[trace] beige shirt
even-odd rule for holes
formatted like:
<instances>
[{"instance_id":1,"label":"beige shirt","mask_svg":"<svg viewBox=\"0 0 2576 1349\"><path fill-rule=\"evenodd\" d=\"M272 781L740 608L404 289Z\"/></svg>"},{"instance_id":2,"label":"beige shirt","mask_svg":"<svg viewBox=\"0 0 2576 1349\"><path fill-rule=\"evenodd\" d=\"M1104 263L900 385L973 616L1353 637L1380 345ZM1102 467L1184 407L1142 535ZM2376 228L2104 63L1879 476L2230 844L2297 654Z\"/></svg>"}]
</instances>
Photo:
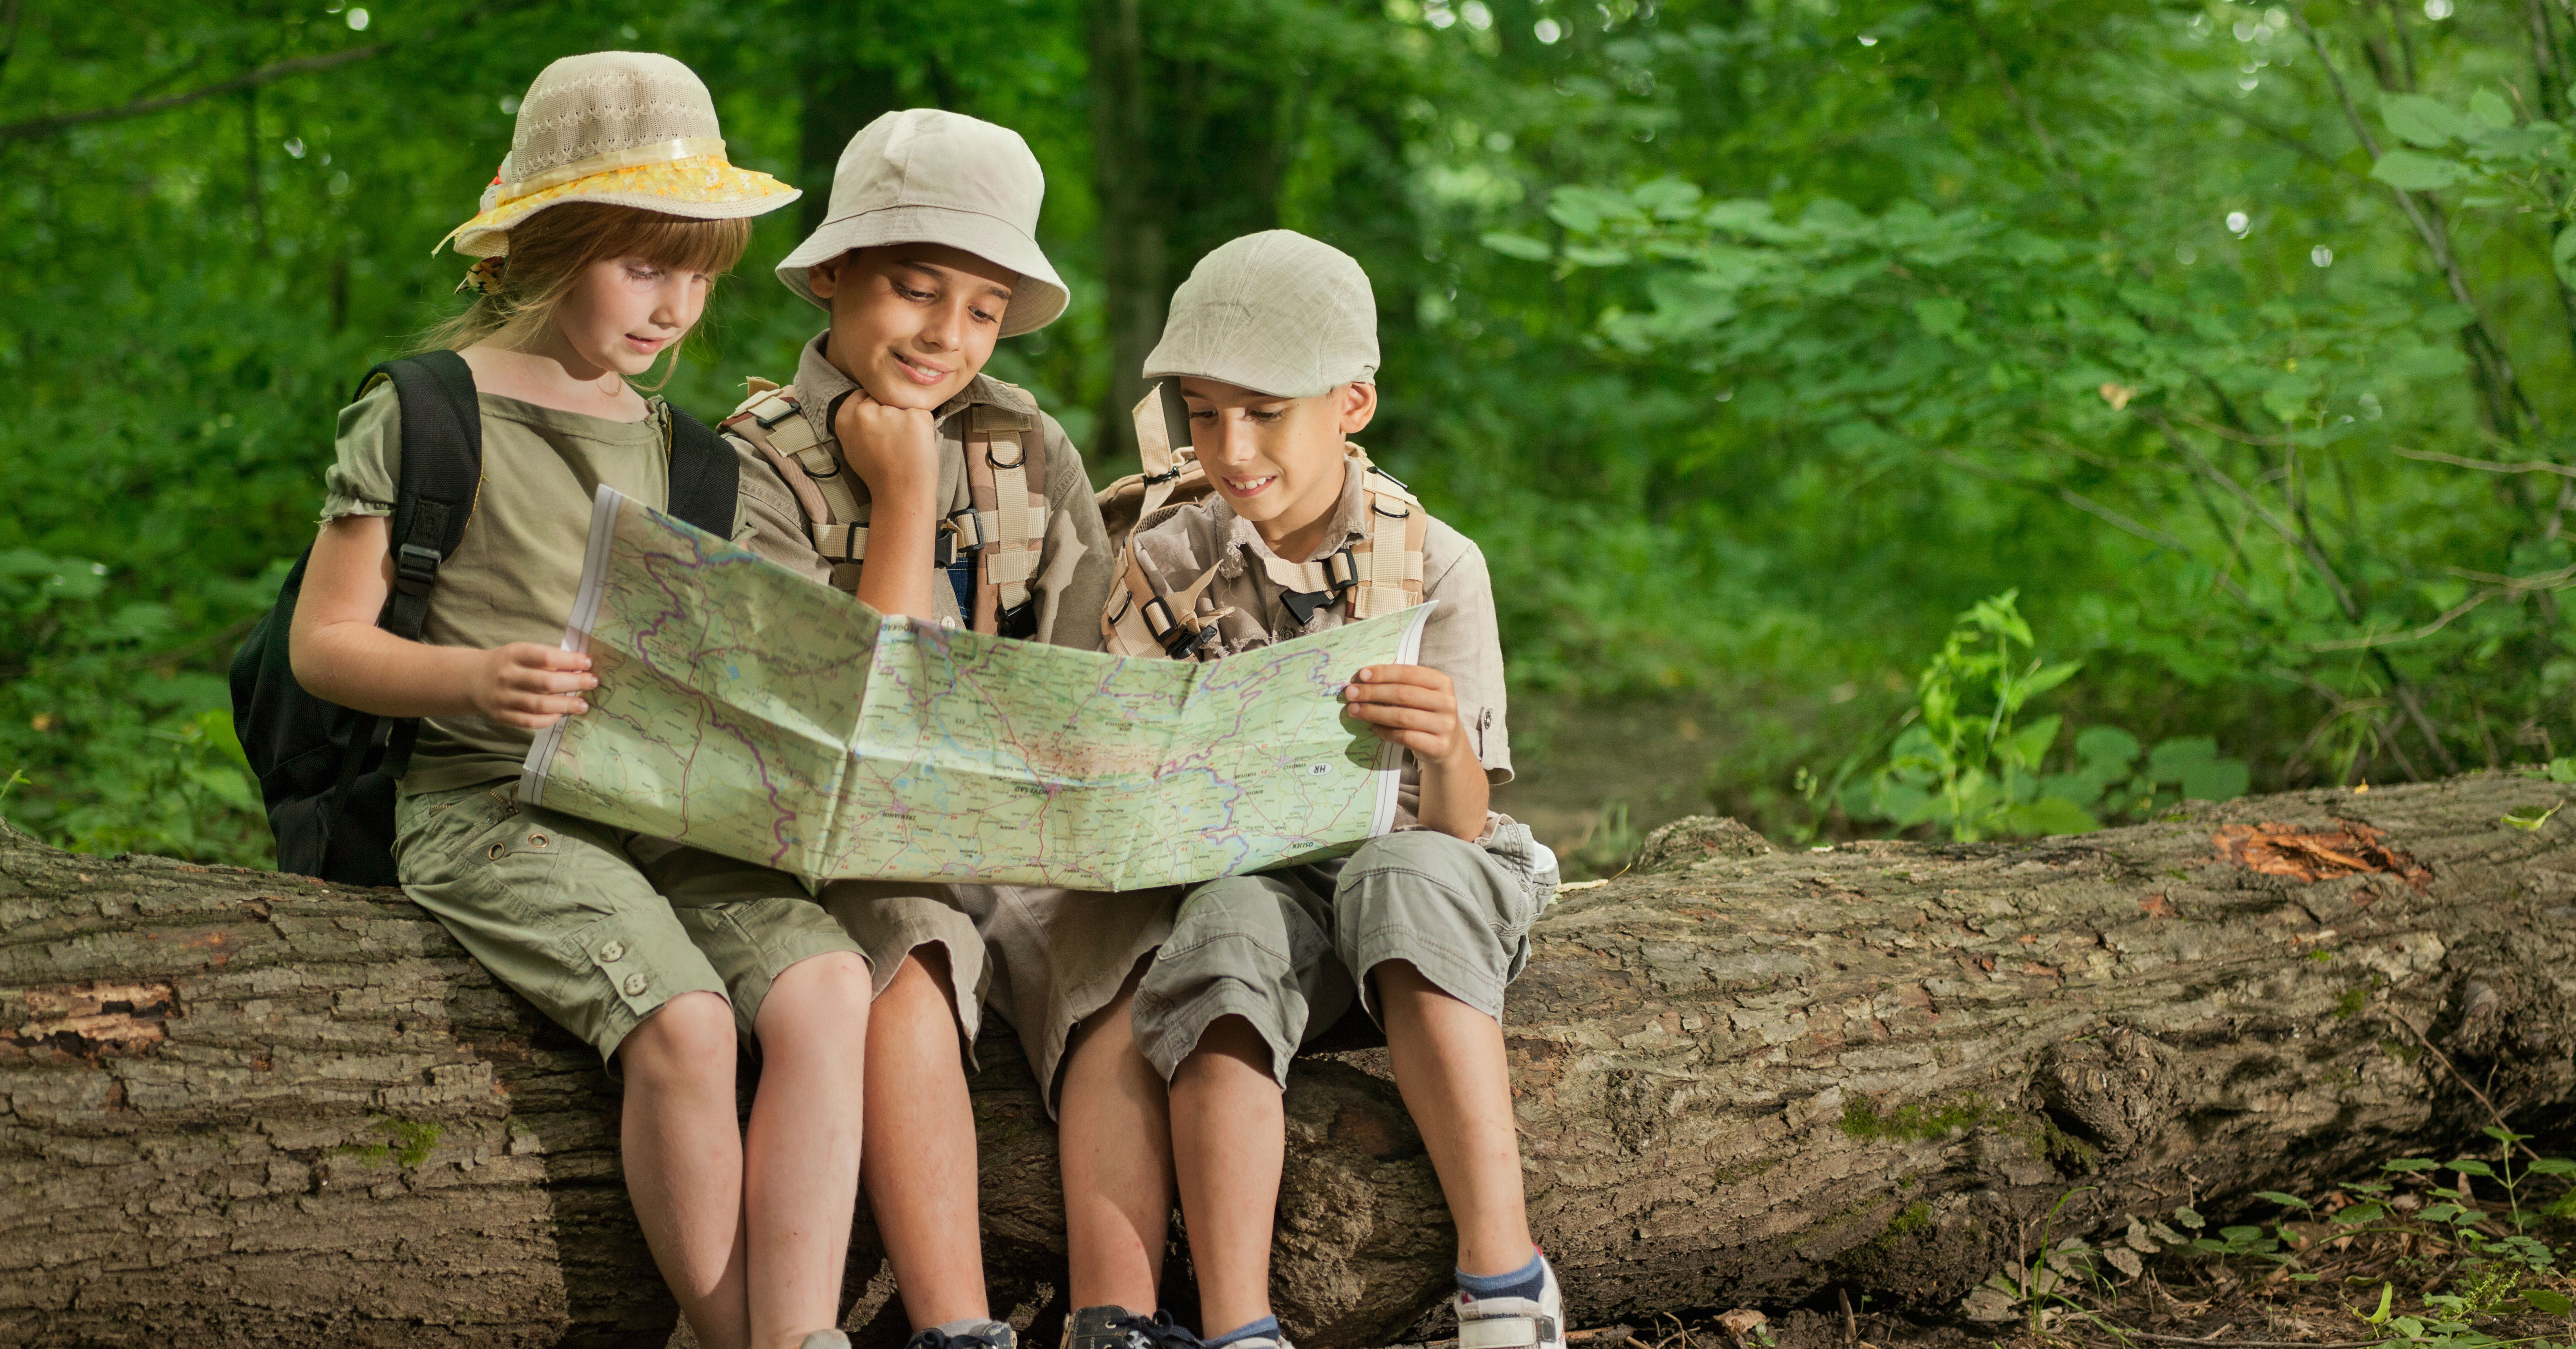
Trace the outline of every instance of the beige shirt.
<instances>
[{"instance_id":1,"label":"beige shirt","mask_svg":"<svg viewBox=\"0 0 2576 1349\"><path fill-rule=\"evenodd\" d=\"M1096 651L1102 644L1097 618L1107 598L1112 577L1105 529L1080 455L1058 423L1018 388L979 373L966 388L935 411L941 439L936 507L942 516L969 505L961 412L980 403L1038 416L1044 437L1049 525L1034 588L1039 602L1038 641ZM820 583L829 584L832 566L811 546L800 507L773 462L737 437L744 519L737 542ZM820 441L833 443L829 409L844 394L859 387L822 353L828 333L804 346L793 386L802 410ZM933 599L942 620L959 620L954 594L944 579L934 577ZM858 524L867 522L867 488L862 481L849 484L862 503Z\"/></svg>"},{"instance_id":2,"label":"beige shirt","mask_svg":"<svg viewBox=\"0 0 2576 1349\"><path fill-rule=\"evenodd\" d=\"M644 420L627 424L484 393L477 396L482 426L482 479L468 524L454 555L441 565L420 639L429 644L487 649L520 641L560 645L582 573L595 488L602 483L656 506L667 502L672 419L667 403L654 398ZM402 452L399 400L391 382L382 380L340 413L335 461L327 472L322 521L355 515L390 516L398 492ZM401 793L411 795L517 776L535 732L469 716L424 719Z\"/></svg>"},{"instance_id":3,"label":"beige shirt","mask_svg":"<svg viewBox=\"0 0 2576 1349\"><path fill-rule=\"evenodd\" d=\"M1213 492L1200 502L1165 508L1140 523L1136 542L1151 585L1166 596L1187 589L1213 564L1219 573L1198 602L1202 614L1230 606L1233 611L1218 620L1217 655L1234 654L1353 622L1347 602L1318 607L1302 625L1279 598L1284 588L1270 578L1262 560L1277 557L1250 522L1238 516ZM1424 627L1419 662L1450 675L1462 721L1492 786L1512 781L1504 673L1489 573L1477 544L1434 517L1424 540L1424 597L1438 601ZM1353 463L1322 539L1308 558L1280 559L1291 564L1319 560L1366 537L1361 467ZM1420 768L1408 755L1402 781L1400 827L1411 827L1418 804ZM1491 816L1487 833L1505 818Z\"/></svg>"}]
</instances>

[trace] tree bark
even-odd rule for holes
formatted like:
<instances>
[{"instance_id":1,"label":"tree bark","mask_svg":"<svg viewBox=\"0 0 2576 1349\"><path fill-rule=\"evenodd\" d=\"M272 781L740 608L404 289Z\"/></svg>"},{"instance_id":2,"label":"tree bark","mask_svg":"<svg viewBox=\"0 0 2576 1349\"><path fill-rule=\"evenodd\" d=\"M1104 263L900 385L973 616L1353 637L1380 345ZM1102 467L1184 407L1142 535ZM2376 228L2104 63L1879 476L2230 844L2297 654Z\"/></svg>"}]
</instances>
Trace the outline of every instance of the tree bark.
<instances>
[{"instance_id":1,"label":"tree bark","mask_svg":"<svg viewBox=\"0 0 2576 1349\"><path fill-rule=\"evenodd\" d=\"M1090 117L1095 151L1093 179L1099 206L1111 372L1092 445L1092 461L1123 465L1133 463L1139 451L1129 413L1146 389L1142 369L1163 328L1167 295L1165 219L1171 204L1159 200L1140 0L1088 0L1086 15Z\"/></svg>"},{"instance_id":2,"label":"tree bark","mask_svg":"<svg viewBox=\"0 0 2576 1349\"><path fill-rule=\"evenodd\" d=\"M1562 899L1542 921L1507 1019L1533 1219L1580 1325L1668 1310L1796 1302L1838 1287L1896 1304L1943 1309L2021 1248L2060 1198L2055 1234L2097 1230L2190 1201L2216 1214L2256 1188L2318 1189L2396 1155L2484 1147L2482 1093L2520 1129L2565 1131L2576 1089L2576 824L2511 827L2576 791L2487 774L2365 793L2329 790L2194 808L2139 827L2020 845L1846 844L1826 852L1777 854L1739 827L1706 822L1658 836L1641 873ZM400 895L143 857L76 857L0 833L0 1343L652 1344L675 1320L623 1201L613 1148L616 1093L587 1052L500 989ZM1376 1048L1310 1053L1293 1082L1274 1294L1301 1344L1385 1345L1430 1308L1446 1286L1451 1238L1429 1165ZM1052 1134L1015 1047L992 1034L975 1085L994 1304L1052 1342L1064 1305ZM863 1344L902 1333L877 1245L863 1221L851 1269Z\"/></svg>"}]
</instances>

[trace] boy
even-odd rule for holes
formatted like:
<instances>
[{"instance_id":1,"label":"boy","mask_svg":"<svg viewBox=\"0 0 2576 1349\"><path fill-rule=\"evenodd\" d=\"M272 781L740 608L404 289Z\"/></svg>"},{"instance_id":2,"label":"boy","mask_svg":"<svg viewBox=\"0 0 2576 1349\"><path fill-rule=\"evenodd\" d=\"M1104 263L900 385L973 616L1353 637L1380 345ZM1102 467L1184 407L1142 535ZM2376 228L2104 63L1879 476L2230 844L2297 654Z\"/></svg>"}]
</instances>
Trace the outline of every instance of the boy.
<instances>
[{"instance_id":1,"label":"boy","mask_svg":"<svg viewBox=\"0 0 2576 1349\"><path fill-rule=\"evenodd\" d=\"M1488 787L1510 780L1503 668L1482 554L1347 445L1377 410L1375 308L1367 276L1347 254L1289 230L1237 238L1204 258L1177 292L1145 377L1177 380L1211 498L1160 510L1138 522L1124 588L1103 613L1104 637L1119 654L1219 657L1433 599L1418 664L1362 668L1344 692L1351 714L1407 753L1397 831L1340 860L1209 882L1184 898L1167 943L1119 1002L1081 1028L1067 1068L1063 1128L1076 1349L1170 1338L1169 1320L1136 1315L1154 1304L1169 1191L1162 1177L1175 1174L1199 1281L1205 1346L1282 1349L1286 1341L1268 1302L1268 1257L1285 1143L1281 1093L1297 1046L1333 1024L1355 995L1387 1033L1396 1080L1429 1151L1458 1228L1456 1313L1462 1349L1561 1349L1565 1334L1555 1276L1528 1236L1500 1015L1504 988L1527 961L1526 930L1555 887L1555 861L1522 826L1487 810Z\"/></svg>"},{"instance_id":2,"label":"boy","mask_svg":"<svg viewBox=\"0 0 2576 1349\"><path fill-rule=\"evenodd\" d=\"M1041 168L1017 133L959 114L917 108L883 115L853 138L836 167L828 219L776 268L785 286L829 313L828 328L804 347L793 386L759 390L724 425L737 444L750 547L878 610L993 634L1096 650L1110 554L1081 458L1059 425L1019 388L981 374L999 339L1040 329L1064 310L1068 294L1033 237L1045 186ZM975 1136L960 1041L970 1053L985 1000L1016 1025L1045 1086L1073 1023L1115 997L1124 978L1167 932L1175 891L1092 897L1041 887L838 881L820 899L867 953L876 988L868 1028L863 1180L919 1349L1013 1345L1011 1327L990 1317L980 1253ZM665 893L694 900L764 891L776 873L666 844L650 871ZM1093 915L1073 940L1047 940L1057 912L1074 905Z\"/></svg>"}]
</instances>

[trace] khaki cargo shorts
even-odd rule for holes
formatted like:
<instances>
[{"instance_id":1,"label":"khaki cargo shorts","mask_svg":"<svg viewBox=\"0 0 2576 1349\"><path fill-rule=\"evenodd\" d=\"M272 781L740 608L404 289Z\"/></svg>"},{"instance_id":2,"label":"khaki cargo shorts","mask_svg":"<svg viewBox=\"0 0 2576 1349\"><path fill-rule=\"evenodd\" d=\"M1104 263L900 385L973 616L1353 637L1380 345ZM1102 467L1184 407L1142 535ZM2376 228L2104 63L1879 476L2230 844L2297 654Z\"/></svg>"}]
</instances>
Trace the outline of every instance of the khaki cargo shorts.
<instances>
[{"instance_id":1,"label":"khaki cargo shorts","mask_svg":"<svg viewBox=\"0 0 2576 1349\"><path fill-rule=\"evenodd\" d=\"M1373 1019L1380 1017L1365 976L1382 961L1407 960L1436 987L1499 1021L1506 987L1528 962L1527 930L1556 887L1554 860L1534 843L1524 825L1506 822L1482 845L1424 829L1372 838L1348 858L1227 878L1200 885L1182 901L1167 940L1143 975L1134 1006L1135 1037L1146 1058L1168 1080L1214 1022L1227 1015L1243 1016L1270 1045L1274 1076L1284 1088L1296 1048L1334 1025L1357 994Z\"/></svg>"},{"instance_id":2,"label":"khaki cargo shorts","mask_svg":"<svg viewBox=\"0 0 2576 1349\"><path fill-rule=\"evenodd\" d=\"M515 780L398 798L394 857L407 896L438 919L495 977L597 1049L615 1074L615 1049L638 1023L674 996L703 990L727 998L741 1033L749 1039L770 984L792 964L828 952L859 952L859 946L785 873L745 866L726 891L710 896L668 897L658 892L630 847L655 841L517 801Z\"/></svg>"},{"instance_id":3,"label":"khaki cargo shorts","mask_svg":"<svg viewBox=\"0 0 2576 1349\"><path fill-rule=\"evenodd\" d=\"M1182 891L1176 887L1111 894L1034 886L838 880L820 888L820 905L870 963L874 994L883 994L908 957L919 957L935 973L944 973L965 1059L972 1065L983 1010L988 1005L1017 1031L1051 1113L1056 1107L1056 1074L1072 1028L1113 1000L1129 974L1166 938ZM704 904L759 898L774 891L780 873L678 845L663 843L641 851L649 881L675 903Z\"/></svg>"}]
</instances>

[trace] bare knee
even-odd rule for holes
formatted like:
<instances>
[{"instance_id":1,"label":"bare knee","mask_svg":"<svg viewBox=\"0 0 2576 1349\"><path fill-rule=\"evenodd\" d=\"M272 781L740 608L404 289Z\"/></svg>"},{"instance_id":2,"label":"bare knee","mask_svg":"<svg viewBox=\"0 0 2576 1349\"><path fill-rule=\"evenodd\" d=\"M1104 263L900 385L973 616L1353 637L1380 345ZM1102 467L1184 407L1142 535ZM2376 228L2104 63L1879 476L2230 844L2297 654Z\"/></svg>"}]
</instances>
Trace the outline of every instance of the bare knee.
<instances>
[{"instance_id":1,"label":"bare knee","mask_svg":"<svg viewBox=\"0 0 2576 1349\"><path fill-rule=\"evenodd\" d=\"M907 954L878 1000L885 1005L885 1013L925 1015L934 1010L945 1016L949 1009L951 982L948 962L944 950L934 945L924 945Z\"/></svg>"},{"instance_id":2,"label":"bare knee","mask_svg":"<svg viewBox=\"0 0 2576 1349\"><path fill-rule=\"evenodd\" d=\"M766 1046L779 1036L818 1031L856 1038L864 1034L871 1003L871 973L864 957L852 952L832 950L793 963L773 980L755 1020L755 1030Z\"/></svg>"},{"instance_id":3,"label":"bare knee","mask_svg":"<svg viewBox=\"0 0 2576 1349\"><path fill-rule=\"evenodd\" d=\"M712 992L692 991L671 998L637 1024L618 1046L617 1057L628 1082L647 1081L667 1084L699 1077L719 1077L729 1085L735 1072L736 1032L730 1003Z\"/></svg>"}]
</instances>

